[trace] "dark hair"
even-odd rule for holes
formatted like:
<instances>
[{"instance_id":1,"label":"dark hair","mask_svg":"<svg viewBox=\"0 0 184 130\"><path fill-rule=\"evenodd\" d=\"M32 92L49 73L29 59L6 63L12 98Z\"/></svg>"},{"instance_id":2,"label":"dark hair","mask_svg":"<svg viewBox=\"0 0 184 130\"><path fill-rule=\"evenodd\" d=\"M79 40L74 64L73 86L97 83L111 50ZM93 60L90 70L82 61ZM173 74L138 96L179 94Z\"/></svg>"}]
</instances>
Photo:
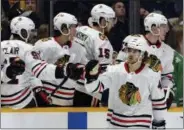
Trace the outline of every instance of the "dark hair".
<instances>
[{"instance_id":1,"label":"dark hair","mask_svg":"<svg viewBox=\"0 0 184 130\"><path fill-rule=\"evenodd\" d=\"M98 26L100 25L96 22L92 22L93 26ZM100 23L101 21L103 18L104 17L100 17L99 20Z\"/></svg>"},{"instance_id":2,"label":"dark hair","mask_svg":"<svg viewBox=\"0 0 184 130\"><path fill-rule=\"evenodd\" d=\"M13 36L14 41L15 40L19 40L24 41L24 39L23 39L17 34L12 34Z\"/></svg>"},{"instance_id":3,"label":"dark hair","mask_svg":"<svg viewBox=\"0 0 184 130\"><path fill-rule=\"evenodd\" d=\"M115 9L115 5L120 2L124 4L123 1L124 0L114 0L116 1L112 3L112 5L113 11Z\"/></svg>"},{"instance_id":4,"label":"dark hair","mask_svg":"<svg viewBox=\"0 0 184 130\"><path fill-rule=\"evenodd\" d=\"M39 39L47 37L49 37L49 32L48 27L49 29L48 24L43 24L39 27L38 32L38 37Z\"/></svg>"},{"instance_id":5,"label":"dark hair","mask_svg":"<svg viewBox=\"0 0 184 130\"><path fill-rule=\"evenodd\" d=\"M148 51L144 52L144 57L142 61L144 63L147 61L148 57L148 52L146 52Z\"/></svg>"}]
</instances>

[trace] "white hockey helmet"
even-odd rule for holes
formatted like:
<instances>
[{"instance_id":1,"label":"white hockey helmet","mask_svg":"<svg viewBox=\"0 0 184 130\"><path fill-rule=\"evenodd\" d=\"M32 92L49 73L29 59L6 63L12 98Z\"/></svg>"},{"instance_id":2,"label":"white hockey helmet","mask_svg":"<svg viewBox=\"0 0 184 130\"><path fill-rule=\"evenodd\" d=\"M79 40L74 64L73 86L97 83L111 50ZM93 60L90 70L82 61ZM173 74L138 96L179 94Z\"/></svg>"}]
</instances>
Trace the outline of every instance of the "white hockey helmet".
<instances>
[{"instance_id":1,"label":"white hockey helmet","mask_svg":"<svg viewBox=\"0 0 184 130\"><path fill-rule=\"evenodd\" d=\"M125 37L123 41L123 43L128 43L128 42L132 37L132 35L129 35Z\"/></svg>"},{"instance_id":2,"label":"white hockey helmet","mask_svg":"<svg viewBox=\"0 0 184 130\"><path fill-rule=\"evenodd\" d=\"M133 34L135 35L131 34L127 36L126 36L123 41L123 48L125 48L128 43L128 41L135 37L144 37L140 34Z\"/></svg>"},{"instance_id":3,"label":"white hockey helmet","mask_svg":"<svg viewBox=\"0 0 184 130\"><path fill-rule=\"evenodd\" d=\"M146 40L142 37L136 37L132 36L129 40L128 39L127 46L125 47L134 49L139 50L144 53L145 52L147 51L147 44Z\"/></svg>"},{"instance_id":4,"label":"white hockey helmet","mask_svg":"<svg viewBox=\"0 0 184 130\"><path fill-rule=\"evenodd\" d=\"M91 16L88 21L89 25L91 25L93 21L94 22L95 22L99 24L99 21L101 17L105 18L106 21L110 21L108 20L115 18L115 13L112 8L104 4L98 4L94 6L91 11Z\"/></svg>"},{"instance_id":5,"label":"white hockey helmet","mask_svg":"<svg viewBox=\"0 0 184 130\"><path fill-rule=\"evenodd\" d=\"M59 13L55 16L53 20L54 26L54 30L57 30L61 32L61 34L65 35L69 35L70 34L70 30L68 33L68 34L63 33L61 29L62 25L65 24L66 24L67 28L68 29L69 29L71 25L77 25L78 21L77 23L77 20L75 16L68 13L61 12Z\"/></svg>"},{"instance_id":6,"label":"white hockey helmet","mask_svg":"<svg viewBox=\"0 0 184 130\"><path fill-rule=\"evenodd\" d=\"M156 13L150 13L149 15L145 17L144 22L145 30L151 32L152 34L152 30L151 29L154 24L156 27L160 27L160 25L164 24L168 24L168 20L167 19L164 15Z\"/></svg>"},{"instance_id":7,"label":"white hockey helmet","mask_svg":"<svg viewBox=\"0 0 184 130\"><path fill-rule=\"evenodd\" d=\"M11 20L10 26L11 32L12 34L16 34L18 35L27 42L28 39L32 30L35 30L35 25L33 21L29 18L22 16L18 16L14 18ZM24 37L23 35L23 30L27 32L27 36L26 33Z\"/></svg>"}]
</instances>

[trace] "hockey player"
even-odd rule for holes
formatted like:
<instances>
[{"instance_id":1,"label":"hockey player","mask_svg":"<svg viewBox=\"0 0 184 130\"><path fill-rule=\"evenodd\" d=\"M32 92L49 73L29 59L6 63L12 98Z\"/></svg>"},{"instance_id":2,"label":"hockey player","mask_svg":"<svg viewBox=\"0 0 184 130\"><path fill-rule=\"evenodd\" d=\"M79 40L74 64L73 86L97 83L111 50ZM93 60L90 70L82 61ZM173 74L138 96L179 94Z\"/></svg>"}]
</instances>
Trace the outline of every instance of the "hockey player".
<instances>
[{"instance_id":1,"label":"hockey player","mask_svg":"<svg viewBox=\"0 0 184 130\"><path fill-rule=\"evenodd\" d=\"M58 66L50 64L47 63L40 58L40 53L38 53L33 49L27 49L26 46L31 46L20 40L13 40L14 42L8 41L10 42L6 42L4 41L3 45L8 47L4 47L6 52L4 52L8 54L10 53L14 53L24 61L24 62L20 62L20 60L13 60L13 63L10 64L11 67L10 68L11 73L8 73L14 76L13 79L18 73L19 75L23 69L24 71L24 66L26 66L26 71L31 74L42 80L50 81L51 80L63 79L64 77L68 77L72 79L79 79L80 77L80 70L82 73L83 68L78 68L81 67L77 64L68 63L67 65L63 66L58 65ZM22 38L21 30L26 28L26 30L29 28L30 20L26 20L26 18L22 16L20 21L20 17L17 18L15 18L14 22L12 21L14 24L12 24L12 30L15 29L16 29L16 31L14 30L13 35L22 40ZM47 97L42 91L44 90L40 87L37 88L39 89L35 89L37 95L38 92L38 96L35 97L37 97L40 95L42 97L47 101ZM25 75L28 77L20 78L24 80L26 79L29 79L29 75ZM18 96L21 94L17 93L19 95L9 95L12 96L16 96L22 99L22 97ZM30 86L29 82L23 82L26 83ZM13 68L21 68L19 69L11 69ZM15 48L11 48L12 45ZM33 79L35 79L35 77L30 78ZM27 33L31 31L29 30L28 30ZM3 71L6 73L7 73L7 71ZM23 67L20 65L24 65ZM20 37L17 36L21 35ZM13 26L16 25L16 27ZM22 84L21 82L20 86ZM5 85L4 89L6 87ZM22 26L25 25L27 26Z\"/></svg>"},{"instance_id":2,"label":"hockey player","mask_svg":"<svg viewBox=\"0 0 184 130\"><path fill-rule=\"evenodd\" d=\"M116 65L108 66L107 71L99 75L99 65L98 61L90 61L86 66L86 89L90 92L96 93L97 92L101 92L108 88L109 88L109 99L107 119L110 128L150 128L152 123L152 128L165 128L165 121L164 117L166 112L167 112L164 94L164 91L160 87L159 81L161 76L159 72L155 72L147 66L146 66L144 62L147 58L147 48L145 40L140 37L135 38L131 38L128 42L125 52L127 53L127 59L126 61ZM153 123L152 120L152 113L153 115Z\"/></svg>"},{"instance_id":3,"label":"hockey player","mask_svg":"<svg viewBox=\"0 0 184 130\"><path fill-rule=\"evenodd\" d=\"M165 90L167 96L165 97L168 98L167 103L167 107L170 108L174 96L173 87L174 84L173 79L173 74L172 74L174 70L173 64L174 58L174 50L169 46L163 42L165 39L166 34L168 31L167 21L166 17L160 14L155 13L151 13L145 18L144 22L145 30L146 30L146 34L144 35L136 34L138 35L131 35L134 37L144 37L147 42L147 46L149 55L155 56L161 61L162 69L161 85ZM121 55L124 52L120 51L118 56L118 60L123 60L123 56ZM168 97L169 94L169 99Z\"/></svg>"},{"instance_id":4,"label":"hockey player","mask_svg":"<svg viewBox=\"0 0 184 130\"><path fill-rule=\"evenodd\" d=\"M55 36L53 37L45 38L40 40L35 43L34 50L40 54L40 58L46 61L46 62L58 65L62 65L69 61L69 59L79 58L81 56L79 55L74 57L72 54L71 57L69 52L70 48L74 48L70 41L73 35L75 35L75 30L77 23L77 19L72 15L68 13L60 12L53 18L54 30ZM73 104L73 99L75 88L75 82L70 79L68 79L65 84L61 87L52 95L51 96L52 101L52 105L59 106L72 106ZM63 80L60 79L56 80L49 80L51 81L42 80L42 82L47 93L51 94L58 86L61 82Z\"/></svg>"},{"instance_id":5,"label":"hockey player","mask_svg":"<svg viewBox=\"0 0 184 130\"><path fill-rule=\"evenodd\" d=\"M82 26L77 28L76 36L74 38L73 42L81 44L85 49L86 50L86 54L84 54L88 60L98 60L102 68L102 73L104 69L105 71L106 66L113 63L113 48L106 35L114 25L115 13L112 8L106 5L102 4L97 4L92 8L91 12L91 16L88 20L88 22L91 27L86 26ZM78 86L80 87L76 87L77 92L76 90L74 102L75 107L76 106L96 106L100 103L98 102L100 101L85 94L87 93L83 86ZM80 81L77 83L84 84L82 83L84 82ZM99 100L100 99L101 99L101 97L97 96ZM83 102L80 101L83 100Z\"/></svg>"},{"instance_id":6,"label":"hockey player","mask_svg":"<svg viewBox=\"0 0 184 130\"><path fill-rule=\"evenodd\" d=\"M42 102L47 104L47 99L44 99L45 92L39 91L37 90L41 88L42 84L40 80L36 78L26 71L25 70L25 65L23 61L18 58L23 56L25 52L32 49L31 45L24 43L30 40L28 39L31 38L32 34L31 32L35 29L35 25L31 19L24 17L20 16L18 17L13 18L10 24L11 32L14 40L6 40L1 42L1 48L4 53L4 59L5 59L3 63L4 66L2 70L1 83L2 81L1 88L1 105L4 107L9 107L13 108L18 109L29 107L35 107L37 106L37 102L35 100L34 95L35 97L36 96L38 100L43 98ZM35 94L33 93L32 89L34 90Z\"/></svg>"},{"instance_id":7,"label":"hockey player","mask_svg":"<svg viewBox=\"0 0 184 130\"><path fill-rule=\"evenodd\" d=\"M107 34L113 26L114 24L115 14L111 7L108 6L103 4L98 4L93 7L91 11L91 16L88 20L89 24L91 27L86 26L82 26L77 28L76 36L74 38L73 42L79 43L80 44L86 48L87 54L86 56L88 60L94 60L94 59L99 61L102 67L104 67L107 65L112 63L112 58L113 50L111 45L108 39L105 34Z\"/></svg>"},{"instance_id":8,"label":"hockey player","mask_svg":"<svg viewBox=\"0 0 184 130\"><path fill-rule=\"evenodd\" d=\"M164 89L167 94L166 93L166 98L168 98L167 103L167 108L170 108L172 101L174 97L174 91L173 93L174 87L173 89L174 82L173 77L174 65L173 67L174 54L174 50L169 46L163 42L165 39L166 34L168 31L168 22L167 18L163 15L155 13L151 13L144 19L144 23L145 29L147 32L144 36L147 41L147 45L149 46L149 53L155 55L160 59L162 66L162 70L161 85Z\"/></svg>"}]
</instances>

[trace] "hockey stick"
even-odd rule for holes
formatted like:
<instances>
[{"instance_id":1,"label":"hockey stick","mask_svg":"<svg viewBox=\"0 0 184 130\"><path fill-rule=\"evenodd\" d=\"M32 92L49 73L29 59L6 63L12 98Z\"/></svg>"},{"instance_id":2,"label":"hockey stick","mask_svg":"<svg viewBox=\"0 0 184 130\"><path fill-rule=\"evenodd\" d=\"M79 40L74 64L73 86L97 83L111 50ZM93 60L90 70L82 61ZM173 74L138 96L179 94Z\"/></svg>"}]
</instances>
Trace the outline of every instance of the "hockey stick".
<instances>
[{"instance_id":1,"label":"hockey stick","mask_svg":"<svg viewBox=\"0 0 184 130\"><path fill-rule=\"evenodd\" d=\"M165 101L166 102L169 97L170 91L170 87L166 87L168 88L164 90L166 90Z\"/></svg>"},{"instance_id":2,"label":"hockey stick","mask_svg":"<svg viewBox=\"0 0 184 130\"><path fill-rule=\"evenodd\" d=\"M57 90L63 86L63 84L65 84L68 79L68 75L67 77L64 77L63 81L52 91L53 92L49 94L48 97L47 97L50 103L51 105L52 103L51 95L52 97L56 92Z\"/></svg>"},{"instance_id":3,"label":"hockey stick","mask_svg":"<svg viewBox=\"0 0 184 130\"><path fill-rule=\"evenodd\" d=\"M165 90L167 90L165 96L165 102L167 102L168 97L169 99L170 91L173 95L174 97L175 95L173 91L169 85Z\"/></svg>"}]
</instances>

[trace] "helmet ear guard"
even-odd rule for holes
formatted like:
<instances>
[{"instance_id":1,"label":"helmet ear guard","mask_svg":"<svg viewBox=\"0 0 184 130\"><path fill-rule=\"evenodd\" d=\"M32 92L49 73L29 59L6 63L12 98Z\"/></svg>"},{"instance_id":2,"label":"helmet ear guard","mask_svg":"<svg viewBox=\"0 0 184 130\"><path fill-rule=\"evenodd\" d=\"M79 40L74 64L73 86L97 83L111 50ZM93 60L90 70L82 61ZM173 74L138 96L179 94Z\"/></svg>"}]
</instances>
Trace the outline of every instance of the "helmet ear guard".
<instances>
[{"instance_id":1,"label":"helmet ear guard","mask_svg":"<svg viewBox=\"0 0 184 130\"><path fill-rule=\"evenodd\" d=\"M61 27L60 31L62 35L68 36L70 34L70 30L68 26L66 25L68 24L62 24ZM67 32L69 33L64 33L65 30L69 31Z\"/></svg>"},{"instance_id":2,"label":"helmet ear guard","mask_svg":"<svg viewBox=\"0 0 184 130\"><path fill-rule=\"evenodd\" d=\"M21 29L19 32L19 36L27 42L28 38L29 38L29 34L27 30L25 29Z\"/></svg>"}]
</instances>

